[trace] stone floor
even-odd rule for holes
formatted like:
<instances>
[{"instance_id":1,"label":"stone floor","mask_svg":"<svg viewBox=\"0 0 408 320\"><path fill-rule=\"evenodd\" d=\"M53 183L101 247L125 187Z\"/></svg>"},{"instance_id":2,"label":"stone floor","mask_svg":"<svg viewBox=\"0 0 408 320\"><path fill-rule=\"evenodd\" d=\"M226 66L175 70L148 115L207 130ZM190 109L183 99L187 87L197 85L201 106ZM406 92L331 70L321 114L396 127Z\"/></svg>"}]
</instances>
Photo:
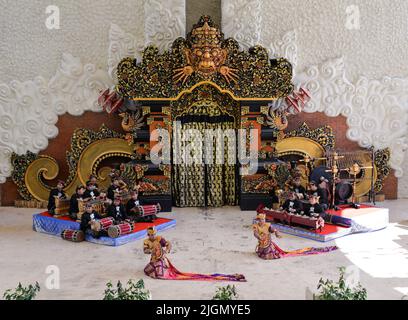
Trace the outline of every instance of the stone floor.
<instances>
[{"instance_id":1,"label":"stone floor","mask_svg":"<svg viewBox=\"0 0 408 320\"><path fill-rule=\"evenodd\" d=\"M241 212L237 206L205 210L197 208L176 208L173 213L162 216L177 219L177 226L161 234L173 243L173 251L169 256L174 265L181 271L205 273L243 273L249 282L236 284L240 299L306 299L314 291L320 278L337 279L339 266L350 267L351 281L359 280L368 291L368 299L401 299L408 291L408 208L408 200L386 201L377 205L390 208L390 224L388 228L374 233L348 236L325 244L288 235L277 241L282 248L288 250L309 246L338 245L341 249L324 255L288 258L272 261L263 261L254 254L256 242L252 235L250 224L255 212ZM31 215L39 210L0 207L0 295L8 288L14 288L20 282L26 284L38 281L42 288L37 299L102 299L106 282L113 281L143 278L154 299L210 299L218 286L227 284L202 282L153 280L144 276L143 269L149 257L142 252L142 240L119 247L108 247L85 242L81 243L72 243L53 236L33 232ZM60 288L51 290L46 288L47 276L46 270L51 264L59 268Z\"/></svg>"}]
</instances>

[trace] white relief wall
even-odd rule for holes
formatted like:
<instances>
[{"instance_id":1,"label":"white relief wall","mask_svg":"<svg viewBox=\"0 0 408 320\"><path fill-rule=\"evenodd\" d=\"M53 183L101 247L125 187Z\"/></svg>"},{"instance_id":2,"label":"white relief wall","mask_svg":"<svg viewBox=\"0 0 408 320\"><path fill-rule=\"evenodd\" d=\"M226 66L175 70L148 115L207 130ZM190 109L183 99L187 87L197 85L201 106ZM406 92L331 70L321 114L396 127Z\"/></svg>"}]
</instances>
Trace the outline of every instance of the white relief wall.
<instances>
[{"instance_id":1,"label":"white relief wall","mask_svg":"<svg viewBox=\"0 0 408 320\"><path fill-rule=\"evenodd\" d=\"M4 183L11 174L12 170L10 159L12 153L25 154L28 150L36 153L48 147L48 139L56 137L58 133L57 123L59 115L66 113L79 116L88 110L97 112L101 110L97 103L99 91L114 84L115 64L126 56L135 56L140 58L140 52L146 43L156 45L162 50L167 49L172 41L185 34L185 23L184 0L130 0L83 2L52 1L60 10L60 30L47 30L45 23L47 16L45 10L50 3L44 0L19 2L8 0L3 0L0 15L0 29L2 33L0 49L0 134L0 183ZM156 15L154 20L145 18L145 13L150 15L153 10L152 5L155 9Z\"/></svg>"},{"instance_id":2,"label":"white relief wall","mask_svg":"<svg viewBox=\"0 0 408 320\"><path fill-rule=\"evenodd\" d=\"M252 46L259 44L261 31L260 29L261 25L261 2L257 0L221 0L222 8L221 28L226 38L232 37L238 41L242 49L247 49Z\"/></svg>"},{"instance_id":3,"label":"white relief wall","mask_svg":"<svg viewBox=\"0 0 408 320\"><path fill-rule=\"evenodd\" d=\"M284 56L295 63L295 83L305 85L312 94L313 99L306 107L305 112L321 111L330 116L336 116L340 114L346 117L349 128L346 134L348 139L358 142L363 148L372 145L377 148L391 147L391 165L399 179L399 197L408 197L408 160L407 154L408 121L408 86L408 52L405 39L408 29L408 2L401 0L392 1L382 0L373 1L363 0L348 1L344 0L308 0L296 1L274 0L251 1L251 5L256 6L255 1L261 6L260 16L257 27L253 27L254 21L251 17L247 18L238 12L227 12L231 16L237 15L242 19L237 26L230 25L229 29L243 32L246 23L254 30L259 30L259 34L251 36L268 49L271 54ZM223 0L223 7L236 8L241 2L237 0ZM354 25L350 26L350 14L356 14L356 7L359 15L354 17Z\"/></svg>"}]
</instances>

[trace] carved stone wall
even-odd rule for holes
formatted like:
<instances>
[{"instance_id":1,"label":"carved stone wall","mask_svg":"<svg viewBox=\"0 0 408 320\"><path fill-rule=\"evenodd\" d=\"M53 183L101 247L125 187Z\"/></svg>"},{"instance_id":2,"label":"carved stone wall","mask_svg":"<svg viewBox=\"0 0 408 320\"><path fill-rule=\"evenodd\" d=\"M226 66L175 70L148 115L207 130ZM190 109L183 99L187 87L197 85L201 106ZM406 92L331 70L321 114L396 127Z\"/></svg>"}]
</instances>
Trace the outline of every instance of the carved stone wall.
<instances>
[{"instance_id":1,"label":"carved stone wall","mask_svg":"<svg viewBox=\"0 0 408 320\"><path fill-rule=\"evenodd\" d=\"M391 147L391 165L399 179L399 197L408 197L408 167L403 160L407 150L408 109L408 71L406 65L408 54L405 40L408 23L405 14L408 9L408 4L404 1L394 1L392 7L387 0L373 1L358 0L351 3L347 1L321 1L250 0L244 5L242 0L223 0L223 17L231 17L224 32L229 36L245 38L244 46L259 43L269 49L272 55L283 55L295 64L295 83L304 85L312 94L313 98L304 111L311 113L319 111L330 117L344 116L347 120L347 127L343 133L349 140L357 142L360 147L373 146L378 149ZM257 19L246 12L250 9L258 15Z\"/></svg>"},{"instance_id":2,"label":"carved stone wall","mask_svg":"<svg viewBox=\"0 0 408 320\"><path fill-rule=\"evenodd\" d=\"M46 9L50 2L45 0L20 2L4 0L0 14L0 28L2 32L2 44L0 48L0 141L0 183L4 183L12 171L10 159L12 153L25 154L28 150L37 153L47 148L49 139L56 138L61 127L57 127L58 117L66 113L75 116L81 115L86 111L101 111L96 102L99 91L114 84L115 65L125 56L140 56L140 50L147 44L154 44L164 51L177 37L185 35L185 0L128 0L88 2L55 2L59 9L60 28L48 30L45 23L48 16Z\"/></svg>"}]
</instances>

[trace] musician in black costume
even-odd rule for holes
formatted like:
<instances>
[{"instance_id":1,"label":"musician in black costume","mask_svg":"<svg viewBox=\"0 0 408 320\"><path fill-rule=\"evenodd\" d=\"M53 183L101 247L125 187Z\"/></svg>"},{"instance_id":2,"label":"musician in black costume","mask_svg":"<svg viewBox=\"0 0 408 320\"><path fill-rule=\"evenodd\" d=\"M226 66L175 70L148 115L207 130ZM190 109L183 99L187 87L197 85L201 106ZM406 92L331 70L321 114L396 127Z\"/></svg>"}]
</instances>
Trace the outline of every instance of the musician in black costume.
<instances>
[{"instance_id":1,"label":"musician in black costume","mask_svg":"<svg viewBox=\"0 0 408 320\"><path fill-rule=\"evenodd\" d=\"M309 196L317 196L319 200L319 203L323 210L327 210L329 206L328 200L328 196L327 191L321 188L319 188L316 182L312 180L309 184L309 193L308 191Z\"/></svg>"},{"instance_id":2,"label":"musician in black costume","mask_svg":"<svg viewBox=\"0 0 408 320\"><path fill-rule=\"evenodd\" d=\"M298 176L292 180L291 187L291 191L293 191L294 192L297 199L302 200L306 198L306 190L301 184L301 178Z\"/></svg>"},{"instance_id":3,"label":"musician in black costume","mask_svg":"<svg viewBox=\"0 0 408 320\"><path fill-rule=\"evenodd\" d=\"M94 237L99 238L99 237L108 234L103 230L97 231L92 229L92 225L95 221L96 220L102 219L102 216L94 210L92 204L88 203L85 206L85 211L82 216L81 218L80 229L85 233L91 233Z\"/></svg>"},{"instance_id":4,"label":"musician in black costume","mask_svg":"<svg viewBox=\"0 0 408 320\"><path fill-rule=\"evenodd\" d=\"M55 203L55 197L57 197L61 199L65 199L66 197L66 195L63 189L65 185L65 184L63 181L59 180L57 184L57 187L51 190L49 196L47 209L49 214L54 215L55 213L56 206Z\"/></svg>"},{"instance_id":5,"label":"musician in black costume","mask_svg":"<svg viewBox=\"0 0 408 320\"><path fill-rule=\"evenodd\" d=\"M87 181L86 186L86 190L83 197L85 199L91 199L93 200L97 198L100 194L98 190L94 184L90 181Z\"/></svg>"},{"instance_id":6,"label":"musician in black costume","mask_svg":"<svg viewBox=\"0 0 408 320\"><path fill-rule=\"evenodd\" d=\"M304 215L311 217L318 218L324 213L324 209L323 208L319 203L319 196L315 195L310 195L309 198L309 203L305 204L303 208Z\"/></svg>"},{"instance_id":7,"label":"musician in black costume","mask_svg":"<svg viewBox=\"0 0 408 320\"><path fill-rule=\"evenodd\" d=\"M95 190L96 188L99 192L99 187L97 181L97 177L95 175L90 175L89 177L89 181L95 186Z\"/></svg>"},{"instance_id":8,"label":"musician in black costume","mask_svg":"<svg viewBox=\"0 0 408 320\"><path fill-rule=\"evenodd\" d=\"M84 198L84 194L86 189L83 185L79 185L76 189L76 192L71 196L70 201L69 214L71 218L76 220L77 219L77 215L79 211L78 200L83 200Z\"/></svg>"},{"instance_id":9,"label":"musician in black costume","mask_svg":"<svg viewBox=\"0 0 408 320\"><path fill-rule=\"evenodd\" d=\"M287 212L291 214L299 214L302 210L302 204L296 197L295 192L290 192L288 193L288 197L286 200L283 204L281 208L281 210L285 210Z\"/></svg>"},{"instance_id":10,"label":"musician in black costume","mask_svg":"<svg viewBox=\"0 0 408 320\"><path fill-rule=\"evenodd\" d=\"M129 217L134 216L136 215L135 210L136 207L139 206L143 205L141 201L138 197L138 192L136 191L130 191L131 199L129 199L126 205L126 210L127 214Z\"/></svg>"},{"instance_id":11,"label":"musician in black costume","mask_svg":"<svg viewBox=\"0 0 408 320\"><path fill-rule=\"evenodd\" d=\"M107 212L107 216L114 218L116 224L120 223L126 220L128 220L128 217L126 212L126 208L121 202L121 198L119 197L115 197L113 203L108 208Z\"/></svg>"},{"instance_id":12,"label":"musician in black costume","mask_svg":"<svg viewBox=\"0 0 408 320\"><path fill-rule=\"evenodd\" d=\"M120 193L120 181L118 178L114 178L116 179L113 179L112 183L109 187L107 191L107 197L113 201L114 201L116 195Z\"/></svg>"}]
</instances>

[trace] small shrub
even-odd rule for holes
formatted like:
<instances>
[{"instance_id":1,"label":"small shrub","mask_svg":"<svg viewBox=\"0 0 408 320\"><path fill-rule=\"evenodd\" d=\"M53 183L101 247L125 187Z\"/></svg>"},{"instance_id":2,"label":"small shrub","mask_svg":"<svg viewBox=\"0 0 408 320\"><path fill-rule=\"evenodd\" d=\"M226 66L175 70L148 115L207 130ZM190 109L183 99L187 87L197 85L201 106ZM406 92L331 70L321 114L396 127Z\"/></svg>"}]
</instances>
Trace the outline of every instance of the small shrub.
<instances>
[{"instance_id":1,"label":"small shrub","mask_svg":"<svg viewBox=\"0 0 408 320\"><path fill-rule=\"evenodd\" d=\"M127 283L127 287L123 287L122 282L118 281L115 289L110 281L106 284L107 288L105 289L104 296L103 300L147 300L151 299L151 294L149 290L145 289L144 281L141 279L135 283L131 278Z\"/></svg>"},{"instance_id":2,"label":"small shrub","mask_svg":"<svg viewBox=\"0 0 408 320\"><path fill-rule=\"evenodd\" d=\"M345 281L344 275L345 273L345 267L339 268L340 272L340 276L338 282L333 281L328 279L324 280L321 277L317 289L321 291L317 295L313 295L315 300L367 300L367 292L365 288L364 289L360 283L355 287L353 288L348 287Z\"/></svg>"},{"instance_id":3,"label":"small shrub","mask_svg":"<svg viewBox=\"0 0 408 320\"><path fill-rule=\"evenodd\" d=\"M18 284L17 288L13 290L9 289L4 292L3 297L6 300L30 300L34 299L37 294L40 290L40 286L38 282L36 282L35 285L31 285L31 284L27 287L23 287L21 283Z\"/></svg>"},{"instance_id":4,"label":"small shrub","mask_svg":"<svg viewBox=\"0 0 408 320\"><path fill-rule=\"evenodd\" d=\"M237 291L235 286L228 285L226 286L217 288L216 292L212 300L233 300L238 298L238 296Z\"/></svg>"}]
</instances>

